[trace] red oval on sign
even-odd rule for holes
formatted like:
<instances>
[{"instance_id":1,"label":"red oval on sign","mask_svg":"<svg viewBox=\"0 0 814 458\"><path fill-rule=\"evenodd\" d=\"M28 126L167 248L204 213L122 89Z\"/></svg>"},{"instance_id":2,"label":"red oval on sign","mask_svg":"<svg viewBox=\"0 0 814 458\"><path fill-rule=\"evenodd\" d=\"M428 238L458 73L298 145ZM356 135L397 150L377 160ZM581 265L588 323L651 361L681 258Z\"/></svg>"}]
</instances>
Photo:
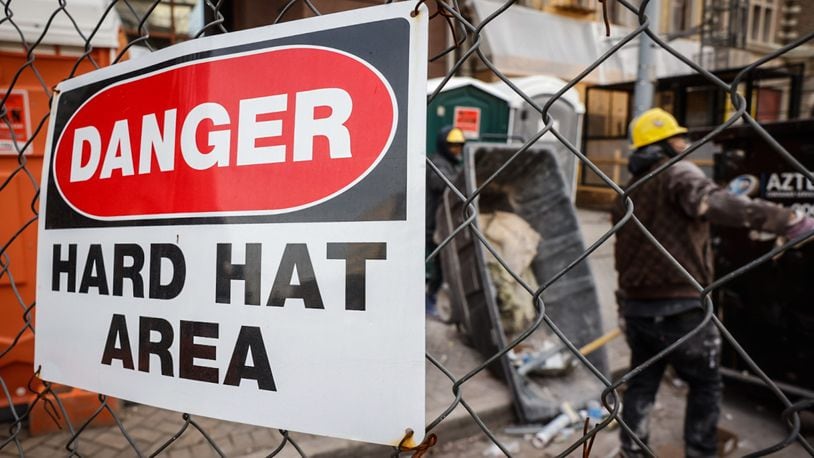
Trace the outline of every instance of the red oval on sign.
<instances>
[{"instance_id":1,"label":"red oval on sign","mask_svg":"<svg viewBox=\"0 0 814 458\"><path fill-rule=\"evenodd\" d=\"M57 185L65 199L79 212L100 219L121 219L210 214L276 214L304 208L324 201L343 192L367 175L386 153L396 127L396 103L391 87L373 67L352 55L325 48L297 46L272 49L250 54L184 64L112 85L89 99L71 118L60 137L55 152L54 168Z\"/></svg>"}]
</instances>

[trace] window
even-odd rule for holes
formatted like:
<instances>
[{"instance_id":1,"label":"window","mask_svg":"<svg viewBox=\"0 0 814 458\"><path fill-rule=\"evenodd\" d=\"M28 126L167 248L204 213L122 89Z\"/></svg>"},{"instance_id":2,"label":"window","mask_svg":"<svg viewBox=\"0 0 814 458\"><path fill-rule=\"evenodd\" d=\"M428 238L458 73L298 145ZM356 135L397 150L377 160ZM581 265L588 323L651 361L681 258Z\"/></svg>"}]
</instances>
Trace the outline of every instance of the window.
<instances>
[{"instance_id":1,"label":"window","mask_svg":"<svg viewBox=\"0 0 814 458\"><path fill-rule=\"evenodd\" d=\"M636 28L639 24L637 15L620 4L616 1L607 1L606 5L608 9L608 14L610 22L616 25L624 26L632 28ZM598 12L601 21L601 7Z\"/></svg>"},{"instance_id":2,"label":"window","mask_svg":"<svg viewBox=\"0 0 814 458\"><path fill-rule=\"evenodd\" d=\"M629 177L626 166L626 158L629 152L629 141L627 135L629 109L632 99L629 92L614 90L590 90L587 99L588 108L587 113L587 134L585 138L585 150L588 158L617 184L624 183ZM582 184L593 186L607 186L602 179L585 166L582 173Z\"/></svg>"},{"instance_id":3,"label":"window","mask_svg":"<svg viewBox=\"0 0 814 458\"><path fill-rule=\"evenodd\" d=\"M667 29L667 33L673 35L689 31L694 27L693 20L693 0L672 0L669 4L669 20Z\"/></svg>"},{"instance_id":4,"label":"window","mask_svg":"<svg viewBox=\"0 0 814 458\"><path fill-rule=\"evenodd\" d=\"M773 80L763 80L756 82L752 94L752 114L758 122L768 122L785 120L789 118L789 114L788 110L791 91L791 86L790 81L781 79L775 79Z\"/></svg>"},{"instance_id":5,"label":"window","mask_svg":"<svg viewBox=\"0 0 814 458\"><path fill-rule=\"evenodd\" d=\"M699 86L695 87L688 87L686 90L685 124L687 128L700 127L708 127L716 124L720 111L716 103L718 89L711 86Z\"/></svg>"},{"instance_id":6,"label":"window","mask_svg":"<svg viewBox=\"0 0 814 458\"><path fill-rule=\"evenodd\" d=\"M778 0L751 0L750 3L748 23L749 27L748 34L748 41L753 44L772 44L776 43L778 15Z\"/></svg>"},{"instance_id":7,"label":"window","mask_svg":"<svg viewBox=\"0 0 814 458\"><path fill-rule=\"evenodd\" d=\"M674 98L674 92L671 90L664 90L656 92L655 97L655 101L654 105L661 108L670 113L675 113Z\"/></svg>"},{"instance_id":8,"label":"window","mask_svg":"<svg viewBox=\"0 0 814 458\"><path fill-rule=\"evenodd\" d=\"M596 90L598 91L592 91L588 101L589 105L588 114L588 135L593 138L622 137L626 137L628 118L628 109L630 102L630 93L623 91Z\"/></svg>"}]
</instances>

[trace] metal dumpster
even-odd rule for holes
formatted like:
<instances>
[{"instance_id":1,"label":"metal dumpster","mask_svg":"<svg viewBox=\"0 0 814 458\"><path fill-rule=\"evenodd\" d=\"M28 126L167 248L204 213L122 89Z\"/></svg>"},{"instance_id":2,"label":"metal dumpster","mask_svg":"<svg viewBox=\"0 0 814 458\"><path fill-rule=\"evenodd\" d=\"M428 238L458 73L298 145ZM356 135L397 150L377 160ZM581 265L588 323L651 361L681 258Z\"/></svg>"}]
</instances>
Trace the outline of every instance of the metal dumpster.
<instances>
[{"instance_id":1,"label":"metal dumpster","mask_svg":"<svg viewBox=\"0 0 814 458\"><path fill-rule=\"evenodd\" d=\"M509 102L506 95L487 83L468 77L454 77L449 80L442 90L427 107L427 156L436 153L436 135L443 126L451 126L460 128L468 140L479 140L506 141L511 125ZM443 80L442 78L428 80L428 94L432 94Z\"/></svg>"},{"instance_id":2,"label":"metal dumpster","mask_svg":"<svg viewBox=\"0 0 814 458\"><path fill-rule=\"evenodd\" d=\"M792 249L781 257L765 263L728 283L715 292L716 303L723 322L737 340L767 375L776 381L812 392L814 388L814 311L812 305L814 286L809 277L814 270L814 244L810 243L796 249ZM715 155L714 176L721 185L742 174L749 174L758 177L760 184L758 197L814 215L814 185L797 172L749 127L741 126L725 130L715 140L722 150ZM742 230L714 227L713 242L717 278L721 277L764 254L774 246L774 237ZM811 140L811 133L814 129L814 119L766 124L765 129L810 171L814 166L814 144ZM748 368L732 348L725 344L722 365L737 375Z\"/></svg>"},{"instance_id":3,"label":"metal dumpster","mask_svg":"<svg viewBox=\"0 0 814 458\"><path fill-rule=\"evenodd\" d=\"M534 276L539 284L544 284L583 252L584 248L574 208L567 193L555 152L550 148L536 145L517 158L497 177L496 182L511 197L512 211L531 225L542 237L532 264ZM466 338L486 358L506 347L507 339L502 328L494 286L486 267L485 248L468 230L464 230L441 251L445 280L449 284L452 307L452 318ZM526 423L545 420L558 414L563 400L578 406L599 396L602 388L597 379L581 366L566 376L535 381L519 375L507 357L489 367L493 373L504 379L513 390L519 420ZM602 335L600 308L593 278L587 262L582 262L550 286L543 294L546 313L578 348ZM521 144L468 143L464 151L464 171L458 178L458 186L468 195L520 148ZM438 216L438 236L446 237L465 220L463 204L453 193L446 191ZM607 357L603 348L589 356L589 360L602 372L607 374ZM528 340L538 340L554 337L544 323ZM474 204L481 205L479 197Z\"/></svg>"},{"instance_id":4,"label":"metal dumpster","mask_svg":"<svg viewBox=\"0 0 814 458\"><path fill-rule=\"evenodd\" d=\"M582 137L582 119L586 109L580 101L576 90L570 89L550 107L549 113L552 119L554 128L574 146L580 150ZM492 85L509 98L512 112L511 138L528 140L544 128L545 124L539 112L500 79ZM559 163L566 186L566 193L573 202L576 196L576 189L579 159L550 132L539 139L537 143L553 150ZM510 81L542 108L559 91L568 83L557 78L549 76L538 75L513 79Z\"/></svg>"},{"instance_id":5,"label":"metal dumpster","mask_svg":"<svg viewBox=\"0 0 814 458\"><path fill-rule=\"evenodd\" d=\"M50 95L42 87L50 89L74 72L75 76L96 69L89 59L101 67L110 65L118 52L120 24L118 16L112 11L100 25L91 42L93 48L86 59L76 62L84 52L85 42L74 27L90 32L108 7L104 0L86 0L74 2L68 7L72 17L63 14L55 15L46 33L41 38L47 17L43 16L43 8L52 9L52 3L31 0L14 4L14 26L9 20L0 24L0 99L6 95L13 84L3 108L7 112L11 128L4 122L0 122L0 185L4 191L0 193L0 256L0 352L9 351L0 362L0 377L10 392L8 398L0 391L0 420L9 418L13 404L20 414L38 395L28 388L40 389L40 381L34 377L34 334L25 324L24 317L28 317L33 325L37 309L27 310L35 301L37 226L32 208L37 191L28 175L20 171L20 164L24 162L35 183L39 183L46 137L47 125L39 125L49 112ZM60 400L76 426L92 415L99 405L97 394L67 387L54 387L60 394ZM61 427L44 411L44 402L37 402L28 417L29 430L33 434L49 432ZM40 39L34 64L25 65L32 58L20 42L21 32L30 45ZM113 424L112 416L106 411L97 416L94 424ZM111 398L107 404L115 409L120 402ZM18 159L18 149L24 149L25 160Z\"/></svg>"}]
</instances>

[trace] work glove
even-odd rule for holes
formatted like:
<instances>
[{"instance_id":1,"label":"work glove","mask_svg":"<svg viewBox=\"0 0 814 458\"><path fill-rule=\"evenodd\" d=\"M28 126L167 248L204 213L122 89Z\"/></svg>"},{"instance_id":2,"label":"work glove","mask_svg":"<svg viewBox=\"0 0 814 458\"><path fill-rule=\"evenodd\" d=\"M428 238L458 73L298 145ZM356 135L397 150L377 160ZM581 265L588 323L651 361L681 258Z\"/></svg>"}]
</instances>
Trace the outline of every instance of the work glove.
<instances>
[{"instance_id":1,"label":"work glove","mask_svg":"<svg viewBox=\"0 0 814 458\"><path fill-rule=\"evenodd\" d=\"M789 241L814 231L814 218L798 214L798 219L790 224L785 234L785 236Z\"/></svg>"},{"instance_id":2,"label":"work glove","mask_svg":"<svg viewBox=\"0 0 814 458\"><path fill-rule=\"evenodd\" d=\"M792 240L810 233L814 230L814 218L807 216L798 210L795 215L796 217L789 225L783 237L778 237L779 242L784 243L789 240ZM794 248L798 248L814 240L814 236L809 238L794 246Z\"/></svg>"},{"instance_id":3,"label":"work glove","mask_svg":"<svg viewBox=\"0 0 814 458\"><path fill-rule=\"evenodd\" d=\"M788 241L808 234L814 231L814 218L805 215L799 210L795 212L795 217L789 224L785 233L777 237L775 245L779 247ZM798 248L814 240L814 237L809 237L808 239L794 246L793 248ZM772 258L776 261L786 252L784 251Z\"/></svg>"}]
</instances>

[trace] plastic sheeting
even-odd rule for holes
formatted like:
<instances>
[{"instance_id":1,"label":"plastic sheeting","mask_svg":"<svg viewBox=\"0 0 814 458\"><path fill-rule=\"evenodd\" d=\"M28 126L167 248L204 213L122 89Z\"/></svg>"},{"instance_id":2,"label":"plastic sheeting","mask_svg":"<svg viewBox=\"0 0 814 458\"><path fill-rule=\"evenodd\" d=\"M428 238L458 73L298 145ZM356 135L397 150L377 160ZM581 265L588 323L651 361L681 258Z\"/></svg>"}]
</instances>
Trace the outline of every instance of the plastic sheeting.
<instances>
[{"instance_id":1,"label":"plastic sheeting","mask_svg":"<svg viewBox=\"0 0 814 458\"><path fill-rule=\"evenodd\" d=\"M537 254L540 236L523 218L511 212L497 211L489 213L480 213L478 223L487 239L510 270L518 274L532 289L538 287L535 277L531 269L532 263ZM517 334L531 324L536 314L527 292L498 261L495 256L489 252L485 253L487 266L492 280L496 287L502 324L507 332Z\"/></svg>"},{"instance_id":2,"label":"plastic sheeting","mask_svg":"<svg viewBox=\"0 0 814 458\"><path fill-rule=\"evenodd\" d=\"M603 23L573 19L521 6L515 6L501 14L487 25L483 31L492 61L502 72L512 75L547 74L570 80L598 59L608 50L634 29L616 25L611 26L611 37L606 37ZM608 84L635 79L638 59L638 39L634 39L587 77L584 82L599 84ZM656 78L692 73L691 68L660 48L655 50ZM689 58L698 61L700 46L699 42L685 39L671 40L670 45ZM471 4L478 18L482 20L500 8L505 2L489 0L472 0Z\"/></svg>"},{"instance_id":3,"label":"plastic sheeting","mask_svg":"<svg viewBox=\"0 0 814 458\"><path fill-rule=\"evenodd\" d=\"M110 2L105 0L70 0L65 7L65 12L60 12L54 16L41 43L47 45L73 46L84 47L85 42L82 36L77 32L77 28L87 37L93 33L99 20L104 14ZM51 0L14 1L12 21L19 27L20 33L8 20L0 24L0 42L19 43L21 31L27 42L34 43L40 38L50 18L49 13L53 11L58 2ZM111 9L107 14L91 40L92 47L111 48L115 50L119 45L120 18L115 9Z\"/></svg>"}]
</instances>

